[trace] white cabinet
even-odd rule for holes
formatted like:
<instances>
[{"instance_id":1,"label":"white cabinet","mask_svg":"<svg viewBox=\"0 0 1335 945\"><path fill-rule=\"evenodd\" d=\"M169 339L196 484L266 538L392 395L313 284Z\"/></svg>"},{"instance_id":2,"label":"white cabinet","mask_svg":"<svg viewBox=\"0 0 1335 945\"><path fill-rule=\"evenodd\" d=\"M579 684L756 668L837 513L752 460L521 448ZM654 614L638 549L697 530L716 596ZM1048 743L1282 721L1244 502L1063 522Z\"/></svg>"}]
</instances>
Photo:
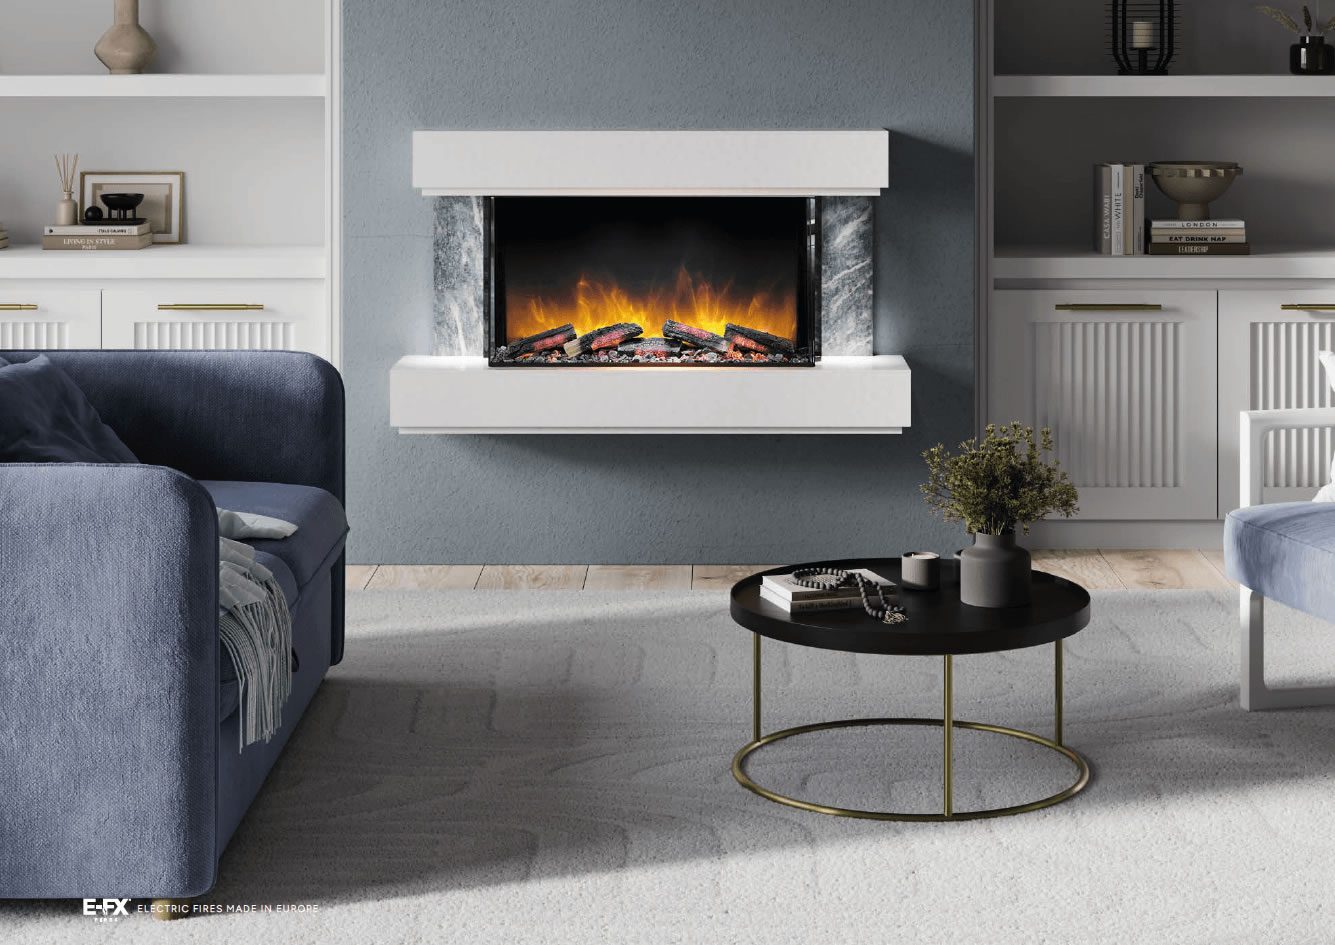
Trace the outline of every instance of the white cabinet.
<instances>
[{"instance_id":1,"label":"white cabinet","mask_svg":"<svg viewBox=\"0 0 1335 945\"><path fill-rule=\"evenodd\" d=\"M1318 353L1335 350L1335 284L1329 289L1226 291L1219 292L1219 402L1218 431L1220 474L1220 515L1239 507L1239 413L1244 410L1335 406L1335 396L1321 370ZM1266 445L1263 501L1276 502L1310 499L1328 480L1331 455L1335 450L1335 428L1322 428L1276 431Z\"/></svg>"},{"instance_id":2,"label":"white cabinet","mask_svg":"<svg viewBox=\"0 0 1335 945\"><path fill-rule=\"evenodd\" d=\"M58 283L19 281L0 281L0 349L43 349L99 348L101 344L100 301L98 291L70 289Z\"/></svg>"},{"instance_id":3,"label":"white cabinet","mask_svg":"<svg viewBox=\"0 0 1335 945\"><path fill-rule=\"evenodd\" d=\"M328 321L323 283L316 280L177 280L119 286L102 291L103 346L109 348L213 350L302 350L329 357Z\"/></svg>"},{"instance_id":4,"label":"white cabinet","mask_svg":"<svg viewBox=\"0 0 1335 945\"><path fill-rule=\"evenodd\" d=\"M1058 457L1080 492L1081 519L1214 519L1217 513L1216 422L1216 292L1164 290L1149 286L1142 290L1076 291L1011 289L995 292L989 320L989 423L1016 420L1053 430Z\"/></svg>"}]
</instances>

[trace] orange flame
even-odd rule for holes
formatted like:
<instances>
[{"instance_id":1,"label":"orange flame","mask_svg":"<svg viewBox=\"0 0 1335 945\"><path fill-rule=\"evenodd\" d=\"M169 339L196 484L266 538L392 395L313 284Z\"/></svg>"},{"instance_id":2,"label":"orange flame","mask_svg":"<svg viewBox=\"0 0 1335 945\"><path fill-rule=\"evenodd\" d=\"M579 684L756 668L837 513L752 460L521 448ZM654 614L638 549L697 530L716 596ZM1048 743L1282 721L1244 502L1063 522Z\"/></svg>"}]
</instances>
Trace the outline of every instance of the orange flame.
<instances>
[{"instance_id":1,"label":"orange flame","mask_svg":"<svg viewBox=\"0 0 1335 945\"><path fill-rule=\"evenodd\" d=\"M647 337L661 334L663 323L670 319L722 335L728 321L795 340L798 319L795 292L772 293L760 291L745 299L734 294L731 282L718 287L680 267L672 288L653 286L639 294L632 294L614 281L601 281L582 274L565 299L509 292L506 301L507 343L570 323L580 335L602 326L631 321L642 326Z\"/></svg>"}]
</instances>

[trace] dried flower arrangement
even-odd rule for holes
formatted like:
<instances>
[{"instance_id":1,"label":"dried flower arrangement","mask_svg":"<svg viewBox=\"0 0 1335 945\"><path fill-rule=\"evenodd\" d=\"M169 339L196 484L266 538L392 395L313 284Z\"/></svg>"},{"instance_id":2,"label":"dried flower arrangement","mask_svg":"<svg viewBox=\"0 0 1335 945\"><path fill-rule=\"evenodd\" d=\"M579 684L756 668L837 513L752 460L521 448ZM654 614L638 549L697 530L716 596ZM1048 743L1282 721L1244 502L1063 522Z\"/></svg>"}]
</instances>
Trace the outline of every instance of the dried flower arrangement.
<instances>
[{"instance_id":1,"label":"dried flower arrangement","mask_svg":"<svg viewBox=\"0 0 1335 945\"><path fill-rule=\"evenodd\" d=\"M1294 18L1284 11L1272 6L1258 5L1255 10L1273 19L1288 30L1300 35L1323 35L1329 32L1335 32L1335 16L1322 24L1315 21L1308 6L1304 4L1302 8L1302 26Z\"/></svg>"},{"instance_id":2,"label":"dried flower arrangement","mask_svg":"<svg viewBox=\"0 0 1335 945\"><path fill-rule=\"evenodd\" d=\"M929 470L929 481L920 487L928 505L941 514L946 521L962 521L970 533L992 535L1013 534L1017 528L1027 533L1029 524L1055 513L1069 518L1079 510L1077 490L1058 462L1045 460L1043 454L1053 451L1052 431L1044 426L1036 435L1033 428L1017 422L1001 426L987 425L984 438L963 441L954 455L940 444L922 453Z\"/></svg>"}]
</instances>

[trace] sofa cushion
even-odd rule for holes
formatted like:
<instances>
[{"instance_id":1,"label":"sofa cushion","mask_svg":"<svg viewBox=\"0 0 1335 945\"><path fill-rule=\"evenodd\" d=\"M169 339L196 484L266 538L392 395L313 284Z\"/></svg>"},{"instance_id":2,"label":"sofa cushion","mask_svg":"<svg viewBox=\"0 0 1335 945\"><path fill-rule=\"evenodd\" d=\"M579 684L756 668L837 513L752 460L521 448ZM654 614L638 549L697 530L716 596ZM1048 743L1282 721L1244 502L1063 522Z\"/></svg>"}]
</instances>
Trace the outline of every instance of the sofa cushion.
<instances>
[{"instance_id":1,"label":"sofa cushion","mask_svg":"<svg viewBox=\"0 0 1335 945\"><path fill-rule=\"evenodd\" d=\"M1254 506L1230 512L1225 521L1224 544L1226 570L1230 578L1272 600L1324 619L1335 621L1335 536L1335 503L1292 502Z\"/></svg>"},{"instance_id":2,"label":"sofa cushion","mask_svg":"<svg viewBox=\"0 0 1335 945\"><path fill-rule=\"evenodd\" d=\"M239 684L234 662L226 647L220 645L219 673L221 688L220 721L229 717L239 707ZM270 571L282 589L289 611L295 607L298 596L298 587L290 569L281 559L269 553L256 551L256 562Z\"/></svg>"},{"instance_id":3,"label":"sofa cushion","mask_svg":"<svg viewBox=\"0 0 1335 945\"><path fill-rule=\"evenodd\" d=\"M42 354L25 363L11 364L5 361L0 368L0 462L138 463L137 458L102 420L79 386Z\"/></svg>"},{"instance_id":4,"label":"sofa cushion","mask_svg":"<svg viewBox=\"0 0 1335 945\"><path fill-rule=\"evenodd\" d=\"M246 542L258 551L278 557L289 567L299 591L332 559L341 547L348 529L343 507L333 495L316 487L274 483L205 480L201 482L219 508L271 516L296 524L298 531L289 538L277 540L250 540Z\"/></svg>"}]
</instances>

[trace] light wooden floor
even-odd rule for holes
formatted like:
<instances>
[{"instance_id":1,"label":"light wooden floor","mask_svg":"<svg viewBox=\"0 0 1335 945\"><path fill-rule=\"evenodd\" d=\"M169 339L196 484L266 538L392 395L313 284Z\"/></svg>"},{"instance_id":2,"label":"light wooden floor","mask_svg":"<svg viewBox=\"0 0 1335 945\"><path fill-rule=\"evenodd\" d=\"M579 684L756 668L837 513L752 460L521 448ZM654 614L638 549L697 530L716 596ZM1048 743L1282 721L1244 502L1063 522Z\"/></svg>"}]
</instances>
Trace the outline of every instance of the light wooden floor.
<instances>
[{"instance_id":1,"label":"light wooden floor","mask_svg":"<svg viewBox=\"0 0 1335 945\"><path fill-rule=\"evenodd\" d=\"M347 568L349 590L421 589L554 590L673 590L726 588L743 577L774 565L682 565L355 565ZM1224 576L1222 554L1213 550L1082 550L1034 552L1035 567L1075 580L1089 590L1229 589L1235 586Z\"/></svg>"}]
</instances>

